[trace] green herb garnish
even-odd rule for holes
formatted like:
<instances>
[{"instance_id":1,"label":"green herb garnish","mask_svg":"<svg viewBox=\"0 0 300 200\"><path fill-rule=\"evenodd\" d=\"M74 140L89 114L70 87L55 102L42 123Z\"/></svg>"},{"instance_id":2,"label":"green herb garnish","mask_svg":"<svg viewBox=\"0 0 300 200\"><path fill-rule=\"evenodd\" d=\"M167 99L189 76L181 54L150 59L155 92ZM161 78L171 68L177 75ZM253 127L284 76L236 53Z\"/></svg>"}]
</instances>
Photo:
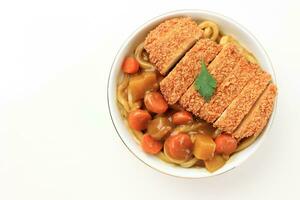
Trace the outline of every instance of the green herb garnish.
<instances>
[{"instance_id":1,"label":"green herb garnish","mask_svg":"<svg viewBox=\"0 0 300 200\"><path fill-rule=\"evenodd\" d=\"M206 66L203 60L201 62L201 71L199 75L197 77L195 83L196 90L200 93L200 95L204 97L205 101L207 102L210 100L214 93L216 88L216 81L212 76L207 70Z\"/></svg>"}]
</instances>

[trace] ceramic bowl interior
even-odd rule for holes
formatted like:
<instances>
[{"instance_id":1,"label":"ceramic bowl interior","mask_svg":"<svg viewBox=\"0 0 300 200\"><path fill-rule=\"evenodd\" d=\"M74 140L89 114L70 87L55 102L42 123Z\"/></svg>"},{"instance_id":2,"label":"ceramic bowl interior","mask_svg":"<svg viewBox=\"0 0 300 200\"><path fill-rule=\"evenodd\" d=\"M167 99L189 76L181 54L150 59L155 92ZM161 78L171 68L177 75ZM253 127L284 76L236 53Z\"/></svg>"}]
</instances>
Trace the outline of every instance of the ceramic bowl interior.
<instances>
[{"instance_id":1,"label":"ceramic bowl interior","mask_svg":"<svg viewBox=\"0 0 300 200\"><path fill-rule=\"evenodd\" d=\"M117 54L113 63L109 77L107 90L108 104L112 121L119 136L128 149L140 160L152 168L169 175L188 178L196 178L207 177L221 174L237 167L256 151L258 147L259 147L269 131L276 109L276 104L273 113L266 127L263 132L251 146L240 152L233 155L222 168L212 173L208 172L205 168L184 168L166 163L154 156L144 153L131 134L125 124L117 107L116 92L117 81L122 72L121 71L121 66L124 59L139 43L143 41L149 31L151 30L160 23L167 19L180 16L191 16L195 21L210 20L218 24L220 29L224 34L233 36L243 45L255 55L259 62L262 68L269 72L273 78L273 82L276 82L274 71L271 63L266 53L263 48L257 40L252 34L239 24L231 19L219 14L207 11L199 10L183 10L179 11L176 11L164 14L149 21L136 30L124 43Z\"/></svg>"}]
</instances>

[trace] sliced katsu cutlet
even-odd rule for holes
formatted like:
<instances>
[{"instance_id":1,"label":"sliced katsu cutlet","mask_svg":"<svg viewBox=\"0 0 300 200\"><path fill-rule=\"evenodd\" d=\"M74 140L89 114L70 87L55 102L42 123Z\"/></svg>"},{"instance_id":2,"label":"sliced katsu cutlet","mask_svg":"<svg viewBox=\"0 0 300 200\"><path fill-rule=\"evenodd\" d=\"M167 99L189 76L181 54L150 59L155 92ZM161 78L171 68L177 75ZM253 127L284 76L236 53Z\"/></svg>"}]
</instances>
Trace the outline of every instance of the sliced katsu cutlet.
<instances>
[{"instance_id":1,"label":"sliced katsu cutlet","mask_svg":"<svg viewBox=\"0 0 300 200\"><path fill-rule=\"evenodd\" d=\"M232 102L213 125L223 131L228 133L232 133L238 126L247 113L249 112L251 108L268 85L271 80L271 76L266 72L260 69L256 73L254 77L249 81L242 91Z\"/></svg>"},{"instance_id":2,"label":"sliced katsu cutlet","mask_svg":"<svg viewBox=\"0 0 300 200\"><path fill-rule=\"evenodd\" d=\"M193 83L201 68L201 59L207 64L213 60L217 55L220 51L222 47L213 41L208 39L200 39L186 54L175 67L160 83L160 88L161 92L166 100L170 105L175 104L186 91L191 84Z\"/></svg>"},{"instance_id":3,"label":"sliced katsu cutlet","mask_svg":"<svg viewBox=\"0 0 300 200\"><path fill-rule=\"evenodd\" d=\"M277 87L273 84L271 83L266 89L255 104L239 126L232 134L235 138L239 139L253 135L259 135L262 131L263 129L266 125L270 116L271 116L275 101L275 99L277 92Z\"/></svg>"},{"instance_id":4,"label":"sliced katsu cutlet","mask_svg":"<svg viewBox=\"0 0 300 200\"><path fill-rule=\"evenodd\" d=\"M228 44L223 47L223 48L213 61L212 61L208 67L209 72L215 79L218 87L229 74L235 67L242 56L238 49L236 45L232 44ZM180 99L179 104L188 111L194 113L194 114L198 113L198 112L205 102L204 98L200 95L198 91L195 88L193 83Z\"/></svg>"},{"instance_id":5,"label":"sliced katsu cutlet","mask_svg":"<svg viewBox=\"0 0 300 200\"><path fill-rule=\"evenodd\" d=\"M239 61L234 69L217 88L215 93L209 102L205 103L197 114L199 117L212 124L223 112L227 107L240 93L249 80L254 77L255 73L259 66L255 64L248 62L243 56Z\"/></svg>"},{"instance_id":6,"label":"sliced katsu cutlet","mask_svg":"<svg viewBox=\"0 0 300 200\"><path fill-rule=\"evenodd\" d=\"M180 17L167 20L160 24L153 30L148 34L145 40L144 47L148 53L150 62L154 64L157 70L164 76L190 48L195 44L198 39L202 36L203 32L199 27L196 22L189 17Z\"/></svg>"}]
</instances>

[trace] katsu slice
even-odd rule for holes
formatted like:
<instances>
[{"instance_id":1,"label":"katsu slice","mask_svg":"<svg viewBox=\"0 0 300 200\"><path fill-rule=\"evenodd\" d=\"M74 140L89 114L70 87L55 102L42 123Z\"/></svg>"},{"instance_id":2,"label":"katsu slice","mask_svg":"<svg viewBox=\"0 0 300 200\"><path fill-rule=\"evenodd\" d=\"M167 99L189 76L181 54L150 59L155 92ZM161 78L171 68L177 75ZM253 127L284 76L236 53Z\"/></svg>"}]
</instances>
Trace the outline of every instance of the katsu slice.
<instances>
[{"instance_id":1,"label":"katsu slice","mask_svg":"<svg viewBox=\"0 0 300 200\"><path fill-rule=\"evenodd\" d=\"M223 47L223 48L213 61L212 61L208 67L208 70L210 73L215 79L218 87L229 74L235 67L242 56L235 44L228 44ZM195 88L193 83L185 93L184 93L179 102L182 107L186 109L186 110L195 114L199 111L205 102L205 101Z\"/></svg>"},{"instance_id":2,"label":"katsu slice","mask_svg":"<svg viewBox=\"0 0 300 200\"><path fill-rule=\"evenodd\" d=\"M205 120L210 123L213 123L223 112L227 107L240 93L249 80L254 77L255 73L259 66L255 64L253 64L248 61L243 57L242 57L237 64L236 68L232 72L221 84L217 89L215 93L209 102L204 104L197 115L201 118Z\"/></svg>"},{"instance_id":3,"label":"katsu slice","mask_svg":"<svg viewBox=\"0 0 300 200\"><path fill-rule=\"evenodd\" d=\"M191 50L186 53L186 54L175 67L160 83L160 89L163 95L166 100L170 105L175 104L186 91L191 84L193 83L201 68L201 62L202 60L207 64L213 60L217 55L220 51L222 47L213 41L208 39L200 39L192 48Z\"/></svg>"},{"instance_id":4,"label":"katsu slice","mask_svg":"<svg viewBox=\"0 0 300 200\"><path fill-rule=\"evenodd\" d=\"M194 83L193 83L184 94L181 98L180 97L179 103L185 110L190 112L197 116L198 115L196 115L202 106L204 105L205 101L203 98L195 88Z\"/></svg>"},{"instance_id":5,"label":"katsu slice","mask_svg":"<svg viewBox=\"0 0 300 200\"><path fill-rule=\"evenodd\" d=\"M242 91L233 101L227 108L213 125L223 131L228 133L232 133L238 126L247 113L249 112L251 108L266 88L270 82L271 80L271 76L266 72L260 69L259 69L253 78L250 80Z\"/></svg>"},{"instance_id":6,"label":"katsu slice","mask_svg":"<svg viewBox=\"0 0 300 200\"><path fill-rule=\"evenodd\" d=\"M203 32L198 26L196 22L189 17L180 17L167 20L158 25L154 30L150 31L145 40L144 46L145 50L149 53L149 58L150 62L154 64L157 70L164 76L188 50L195 44L198 39L202 36Z\"/></svg>"},{"instance_id":7,"label":"katsu slice","mask_svg":"<svg viewBox=\"0 0 300 200\"><path fill-rule=\"evenodd\" d=\"M270 116L271 116L275 101L275 99L277 92L277 88L272 82L266 89L258 100L254 105L247 116L245 118L239 126L232 134L235 138L242 139L240 138L248 137L254 135L256 136L260 134L267 123Z\"/></svg>"},{"instance_id":8,"label":"katsu slice","mask_svg":"<svg viewBox=\"0 0 300 200\"><path fill-rule=\"evenodd\" d=\"M224 46L222 50L210 64L208 67L208 70L210 73L215 79L217 83L217 86L222 83L225 78L229 75L236 66L238 62L242 57L242 55L235 44L228 44Z\"/></svg>"}]
</instances>

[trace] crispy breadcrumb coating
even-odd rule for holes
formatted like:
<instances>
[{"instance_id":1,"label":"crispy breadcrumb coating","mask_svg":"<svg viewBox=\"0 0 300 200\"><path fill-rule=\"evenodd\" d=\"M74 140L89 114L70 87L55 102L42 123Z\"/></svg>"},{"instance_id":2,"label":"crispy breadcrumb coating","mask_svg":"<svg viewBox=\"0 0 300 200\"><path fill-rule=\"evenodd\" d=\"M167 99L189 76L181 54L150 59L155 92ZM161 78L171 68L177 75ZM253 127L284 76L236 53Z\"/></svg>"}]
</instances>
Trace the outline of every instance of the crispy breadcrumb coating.
<instances>
[{"instance_id":1,"label":"crispy breadcrumb coating","mask_svg":"<svg viewBox=\"0 0 300 200\"><path fill-rule=\"evenodd\" d=\"M215 93L209 102L205 103L198 114L196 115L210 123L213 123L223 112L227 107L240 93L249 80L254 76L256 71L259 67L258 65L250 63L245 58L241 58L236 67L224 81L220 85L216 90Z\"/></svg>"},{"instance_id":2,"label":"crispy breadcrumb coating","mask_svg":"<svg viewBox=\"0 0 300 200\"><path fill-rule=\"evenodd\" d=\"M160 85L160 89L164 97L169 104L175 104L186 91L191 84L192 84L199 73L201 68L201 59L207 64L214 59L221 50L221 46L211 40L207 39L200 39L194 46L191 50L186 53L186 54L169 74L161 81Z\"/></svg>"},{"instance_id":3,"label":"crispy breadcrumb coating","mask_svg":"<svg viewBox=\"0 0 300 200\"><path fill-rule=\"evenodd\" d=\"M234 137L239 139L241 138L248 137L252 135L257 135L261 133L263 129L266 125L270 116L271 116L275 101L275 99L277 92L277 88L272 82L263 93L261 96L239 126L232 134Z\"/></svg>"},{"instance_id":4,"label":"crispy breadcrumb coating","mask_svg":"<svg viewBox=\"0 0 300 200\"><path fill-rule=\"evenodd\" d=\"M262 70L258 70L255 76L255 77L250 80L242 91L232 102L218 119L214 124L214 126L220 129L225 132L230 133L232 133L238 126L242 120L249 111L254 104L270 82L271 80L271 76L266 72Z\"/></svg>"},{"instance_id":5,"label":"crispy breadcrumb coating","mask_svg":"<svg viewBox=\"0 0 300 200\"><path fill-rule=\"evenodd\" d=\"M195 43L198 39L202 36L203 32L198 26L196 22L189 17L181 17L177 18L173 18L165 21L160 24L153 30L148 34L145 40L144 48L149 54L150 62L154 64L156 68L161 74L165 75L176 63Z\"/></svg>"},{"instance_id":6,"label":"crispy breadcrumb coating","mask_svg":"<svg viewBox=\"0 0 300 200\"><path fill-rule=\"evenodd\" d=\"M228 44L223 47L223 48L213 61L212 61L208 67L208 70L210 73L215 79L218 87L229 74L235 67L242 56L235 44ZM190 87L184 94L181 98L179 102L181 106L183 106L186 110L195 114L197 114L205 102L204 98L201 96L195 88L193 83Z\"/></svg>"}]
</instances>

